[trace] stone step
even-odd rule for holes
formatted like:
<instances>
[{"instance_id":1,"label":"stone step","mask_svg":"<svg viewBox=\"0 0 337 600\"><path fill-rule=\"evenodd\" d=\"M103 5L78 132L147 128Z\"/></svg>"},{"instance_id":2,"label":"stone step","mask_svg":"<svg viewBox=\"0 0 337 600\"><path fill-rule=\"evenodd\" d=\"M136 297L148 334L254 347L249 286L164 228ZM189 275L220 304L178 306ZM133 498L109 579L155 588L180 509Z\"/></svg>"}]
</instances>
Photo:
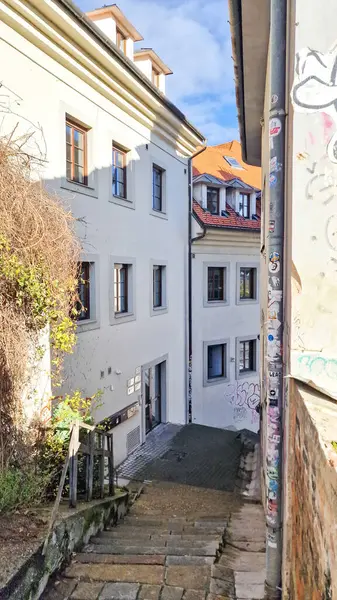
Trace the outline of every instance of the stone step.
<instances>
[{"instance_id":1,"label":"stone step","mask_svg":"<svg viewBox=\"0 0 337 600\"><path fill-rule=\"evenodd\" d=\"M178 587L184 589L199 590L206 591L210 583L210 575L211 567L206 565L195 565L191 566L181 565L170 565L165 568L157 565L116 565L104 563L102 564L89 564L75 563L66 569L65 574L66 578L90 582L105 582L124 583L158 585L164 585ZM117 598L113 593L110 597L106 596L108 598Z\"/></svg>"},{"instance_id":2,"label":"stone step","mask_svg":"<svg viewBox=\"0 0 337 600\"><path fill-rule=\"evenodd\" d=\"M243 551L256 552L261 553L265 552L266 547L266 543L264 539L264 541L257 542L253 541L238 541L230 539L226 541L226 545L236 548Z\"/></svg>"},{"instance_id":3,"label":"stone step","mask_svg":"<svg viewBox=\"0 0 337 600\"><path fill-rule=\"evenodd\" d=\"M125 555L105 554L89 552L81 552L76 555L73 561L74 565L76 562L83 563L94 563L117 564L128 564L132 565L136 564L141 565L164 565L166 560L166 555L141 555L137 554L129 555Z\"/></svg>"},{"instance_id":4,"label":"stone step","mask_svg":"<svg viewBox=\"0 0 337 600\"><path fill-rule=\"evenodd\" d=\"M265 568L266 562L266 556L265 552L260 552L240 551L236 548L226 547L219 560L217 568L223 567L230 568L234 571L258 571Z\"/></svg>"},{"instance_id":5,"label":"stone step","mask_svg":"<svg viewBox=\"0 0 337 600\"><path fill-rule=\"evenodd\" d=\"M189 549L190 548L202 548L204 547L217 549L219 546L219 541L200 540L199 538L190 540L175 540L159 538L156 539L152 538L148 540L135 540L132 538L121 538L117 539L109 537L109 532L102 532L98 536L91 537L90 543L95 544L109 544L121 546L137 546L141 548L153 547L158 544L158 546L176 547Z\"/></svg>"},{"instance_id":6,"label":"stone step","mask_svg":"<svg viewBox=\"0 0 337 600\"><path fill-rule=\"evenodd\" d=\"M170 540L172 541L185 540L186 542L196 540L203 541L206 543L213 541L220 541L224 538L222 534L210 534L209 536L207 531L200 531L199 535L195 534L183 534L167 533L158 535L156 534L149 534L144 531L144 532L137 535L127 535L127 532L121 531L118 529L106 530L99 534L111 539L116 539L140 541L156 540L157 541L166 541Z\"/></svg>"},{"instance_id":7,"label":"stone step","mask_svg":"<svg viewBox=\"0 0 337 600\"><path fill-rule=\"evenodd\" d=\"M209 544L202 547L196 547L190 548L175 546L170 547L166 546L144 546L136 545L130 546L119 544L91 543L84 549L89 553L113 554L130 555L168 555L183 556L187 555L194 556L211 556L215 557L217 553L217 546L213 544Z\"/></svg>"},{"instance_id":8,"label":"stone step","mask_svg":"<svg viewBox=\"0 0 337 600\"><path fill-rule=\"evenodd\" d=\"M117 529L121 532L126 533L130 536L138 536L143 530L146 534L153 535L163 535L172 533L178 535L200 535L201 531L206 531L208 535L215 535L215 536L223 534L226 527L226 525L219 527L207 528L188 526L183 527L179 525L179 527L173 527L168 528L158 527L159 528L149 527L143 528L136 526L129 526L126 524L122 524L115 528L110 529L113 530Z\"/></svg>"}]
</instances>

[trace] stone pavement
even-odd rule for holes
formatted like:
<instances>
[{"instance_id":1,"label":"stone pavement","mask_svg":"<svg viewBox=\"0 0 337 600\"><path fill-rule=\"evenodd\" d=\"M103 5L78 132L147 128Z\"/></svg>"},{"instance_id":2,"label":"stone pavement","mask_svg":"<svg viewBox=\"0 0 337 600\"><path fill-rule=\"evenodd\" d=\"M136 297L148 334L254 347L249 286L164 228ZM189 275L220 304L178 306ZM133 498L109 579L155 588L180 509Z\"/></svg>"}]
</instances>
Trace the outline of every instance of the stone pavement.
<instances>
[{"instance_id":1,"label":"stone pavement","mask_svg":"<svg viewBox=\"0 0 337 600\"><path fill-rule=\"evenodd\" d=\"M263 598L265 543L265 531L262 510L259 504L243 503L242 497L235 492L235 469L227 461L233 461L236 469L240 457L235 434L226 431L221 440L220 431L189 426L177 432L178 440L163 452L168 456L158 465L159 457L150 462L145 474L157 474L157 480L148 483L124 520L93 537L81 553L74 556L71 564L43 595L44 600L258 600ZM206 440L212 449L199 447ZM233 448L227 443L230 434ZM192 486L190 480L198 483ZM183 430L191 430L182 435ZM162 471L157 470L162 463Z\"/></svg>"}]
</instances>

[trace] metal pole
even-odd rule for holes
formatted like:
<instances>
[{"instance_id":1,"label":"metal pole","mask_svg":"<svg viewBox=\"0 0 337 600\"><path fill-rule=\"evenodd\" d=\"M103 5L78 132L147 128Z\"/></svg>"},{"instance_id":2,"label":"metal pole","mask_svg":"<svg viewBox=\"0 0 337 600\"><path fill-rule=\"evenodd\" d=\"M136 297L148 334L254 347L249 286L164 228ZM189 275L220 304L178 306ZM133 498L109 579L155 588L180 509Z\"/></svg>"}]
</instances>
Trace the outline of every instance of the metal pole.
<instances>
[{"instance_id":1,"label":"metal pole","mask_svg":"<svg viewBox=\"0 0 337 600\"><path fill-rule=\"evenodd\" d=\"M267 424L266 461L267 483L267 562L265 592L265 598L269 600L281 598L282 541L282 500L283 402L284 363L283 354L284 310L284 283L283 279L284 267L284 249L285 137L285 92L286 70L286 0L270 0L270 63L269 148L269 193L270 202L269 213L268 280L267 347Z\"/></svg>"}]
</instances>

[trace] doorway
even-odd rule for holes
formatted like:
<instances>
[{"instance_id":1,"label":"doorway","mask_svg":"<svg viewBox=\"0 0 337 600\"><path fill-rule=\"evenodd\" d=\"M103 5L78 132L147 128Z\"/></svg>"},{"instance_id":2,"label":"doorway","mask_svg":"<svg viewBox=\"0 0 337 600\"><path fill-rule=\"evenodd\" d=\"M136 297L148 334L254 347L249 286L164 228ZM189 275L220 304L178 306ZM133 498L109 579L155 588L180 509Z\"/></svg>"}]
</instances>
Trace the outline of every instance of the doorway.
<instances>
[{"instance_id":1,"label":"doorway","mask_svg":"<svg viewBox=\"0 0 337 600\"><path fill-rule=\"evenodd\" d=\"M153 430L156 426L165 421L166 384L166 361L161 360L161 361L143 367L143 379L144 385L143 390L144 422L144 428L145 436Z\"/></svg>"}]
</instances>

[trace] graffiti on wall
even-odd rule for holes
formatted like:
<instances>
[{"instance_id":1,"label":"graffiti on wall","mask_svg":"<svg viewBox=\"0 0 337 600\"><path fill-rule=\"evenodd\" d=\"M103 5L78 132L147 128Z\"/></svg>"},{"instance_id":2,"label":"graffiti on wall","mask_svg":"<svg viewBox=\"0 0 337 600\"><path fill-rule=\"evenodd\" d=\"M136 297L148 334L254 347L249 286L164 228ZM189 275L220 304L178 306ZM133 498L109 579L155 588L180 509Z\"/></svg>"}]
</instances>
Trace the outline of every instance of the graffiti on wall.
<instances>
[{"instance_id":1,"label":"graffiti on wall","mask_svg":"<svg viewBox=\"0 0 337 600\"><path fill-rule=\"evenodd\" d=\"M299 371L302 376L306 376L306 378L310 379L318 375L323 375L327 377L332 380L337 380L337 360L332 358L325 358L324 356L308 354L302 354L298 357L297 362Z\"/></svg>"},{"instance_id":2,"label":"graffiti on wall","mask_svg":"<svg viewBox=\"0 0 337 600\"><path fill-rule=\"evenodd\" d=\"M236 425L243 421L250 420L251 425L257 425L259 421L259 416L257 409L260 403L260 383L236 382L237 383L228 385L225 394L225 399L233 408L233 420Z\"/></svg>"}]
</instances>

